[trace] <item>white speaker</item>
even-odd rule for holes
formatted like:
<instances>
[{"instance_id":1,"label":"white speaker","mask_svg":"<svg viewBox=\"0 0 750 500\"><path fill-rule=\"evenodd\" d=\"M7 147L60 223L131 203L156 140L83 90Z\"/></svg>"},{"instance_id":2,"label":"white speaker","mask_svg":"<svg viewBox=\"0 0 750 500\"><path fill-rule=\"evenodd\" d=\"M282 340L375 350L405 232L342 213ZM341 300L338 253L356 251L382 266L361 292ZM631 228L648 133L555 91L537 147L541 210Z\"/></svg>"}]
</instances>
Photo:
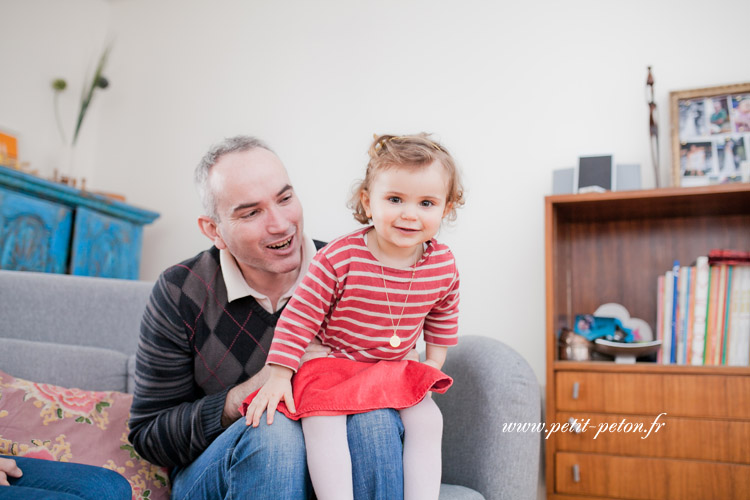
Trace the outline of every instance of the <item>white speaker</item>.
<instances>
[{"instance_id":1,"label":"white speaker","mask_svg":"<svg viewBox=\"0 0 750 500\"><path fill-rule=\"evenodd\" d=\"M553 171L553 194L570 194L575 192L575 168L571 167L572 168L557 169Z\"/></svg>"},{"instance_id":2,"label":"white speaker","mask_svg":"<svg viewBox=\"0 0 750 500\"><path fill-rule=\"evenodd\" d=\"M641 190L641 166L638 164L617 164L615 169L616 171L616 176L615 189L618 191Z\"/></svg>"}]
</instances>

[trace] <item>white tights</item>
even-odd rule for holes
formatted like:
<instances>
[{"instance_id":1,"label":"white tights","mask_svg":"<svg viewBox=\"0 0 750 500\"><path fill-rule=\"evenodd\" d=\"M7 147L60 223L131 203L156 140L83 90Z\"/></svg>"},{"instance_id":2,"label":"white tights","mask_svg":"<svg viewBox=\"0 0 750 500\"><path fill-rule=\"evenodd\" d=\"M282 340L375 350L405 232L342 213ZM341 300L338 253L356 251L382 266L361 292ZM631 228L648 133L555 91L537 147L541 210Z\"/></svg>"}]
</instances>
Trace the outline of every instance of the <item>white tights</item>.
<instances>
[{"instance_id":1,"label":"white tights","mask_svg":"<svg viewBox=\"0 0 750 500\"><path fill-rule=\"evenodd\" d=\"M404 476L404 500L438 500L441 479L441 462L442 416L439 409L430 396L426 396L418 405L399 411L404 427L403 472ZM347 437L346 425L347 419L346 414L338 416L318 416L303 418L302 423L306 446L308 467L317 498L321 500L353 500L352 469Z\"/></svg>"}]
</instances>

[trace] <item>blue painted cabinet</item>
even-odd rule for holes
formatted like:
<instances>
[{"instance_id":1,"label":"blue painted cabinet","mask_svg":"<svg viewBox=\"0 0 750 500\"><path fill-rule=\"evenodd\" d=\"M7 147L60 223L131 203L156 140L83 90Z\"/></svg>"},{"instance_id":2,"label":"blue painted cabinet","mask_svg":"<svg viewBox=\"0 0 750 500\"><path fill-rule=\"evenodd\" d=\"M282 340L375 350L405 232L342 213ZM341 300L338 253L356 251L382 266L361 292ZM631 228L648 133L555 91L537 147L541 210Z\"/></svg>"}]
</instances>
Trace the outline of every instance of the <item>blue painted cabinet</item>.
<instances>
[{"instance_id":1,"label":"blue painted cabinet","mask_svg":"<svg viewBox=\"0 0 750 500\"><path fill-rule=\"evenodd\" d=\"M65 273L69 252L69 243L72 225L72 210L67 207L0 188L0 241L2 242L0 258L0 268L40 272Z\"/></svg>"},{"instance_id":2,"label":"blue painted cabinet","mask_svg":"<svg viewBox=\"0 0 750 500\"><path fill-rule=\"evenodd\" d=\"M46 272L138 280L143 226L155 220L159 214L132 206L115 200L42 179L4 167L0 167L0 269Z\"/></svg>"}]
</instances>

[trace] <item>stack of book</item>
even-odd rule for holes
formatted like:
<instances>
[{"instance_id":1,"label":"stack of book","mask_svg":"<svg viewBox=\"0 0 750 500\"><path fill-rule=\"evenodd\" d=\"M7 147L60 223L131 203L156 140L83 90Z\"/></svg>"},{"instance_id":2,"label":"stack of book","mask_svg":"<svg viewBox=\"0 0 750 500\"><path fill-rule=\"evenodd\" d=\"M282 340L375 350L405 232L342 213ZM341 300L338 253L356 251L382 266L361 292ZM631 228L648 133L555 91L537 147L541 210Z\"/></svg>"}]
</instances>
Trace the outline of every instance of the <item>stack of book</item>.
<instances>
[{"instance_id":1,"label":"stack of book","mask_svg":"<svg viewBox=\"0 0 750 500\"><path fill-rule=\"evenodd\" d=\"M727 365L750 366L750 251L713 250L706 256L698 257L693 265L683 267L676 261L673 268L658 278L657 338L662 340L662 348L657 357L657 362L664 364L705 365Z\"/></svg>"}]
</instances>

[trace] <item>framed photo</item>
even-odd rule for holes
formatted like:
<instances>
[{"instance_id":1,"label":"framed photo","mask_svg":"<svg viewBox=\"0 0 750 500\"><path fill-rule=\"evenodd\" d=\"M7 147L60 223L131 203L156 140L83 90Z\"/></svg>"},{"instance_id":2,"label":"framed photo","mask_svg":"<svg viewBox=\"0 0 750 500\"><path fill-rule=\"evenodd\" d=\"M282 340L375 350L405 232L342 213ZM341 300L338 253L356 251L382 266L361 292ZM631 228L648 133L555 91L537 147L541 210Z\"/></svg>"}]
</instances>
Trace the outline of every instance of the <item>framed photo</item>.
<instances>
[{"instance_id":1,"label":"framed photo","mask_svg":"<svg viewBox=\"0 0 750 500\"><path fill-rule=\"evenodd\" d=\"M750 144L750 83L705 88L670 92L670 111L672 130L671 142L672 148L672 172L674 185L688 187L733 182L750 182L750 155L748 151Z\"/></svg>"}]
</instances>

